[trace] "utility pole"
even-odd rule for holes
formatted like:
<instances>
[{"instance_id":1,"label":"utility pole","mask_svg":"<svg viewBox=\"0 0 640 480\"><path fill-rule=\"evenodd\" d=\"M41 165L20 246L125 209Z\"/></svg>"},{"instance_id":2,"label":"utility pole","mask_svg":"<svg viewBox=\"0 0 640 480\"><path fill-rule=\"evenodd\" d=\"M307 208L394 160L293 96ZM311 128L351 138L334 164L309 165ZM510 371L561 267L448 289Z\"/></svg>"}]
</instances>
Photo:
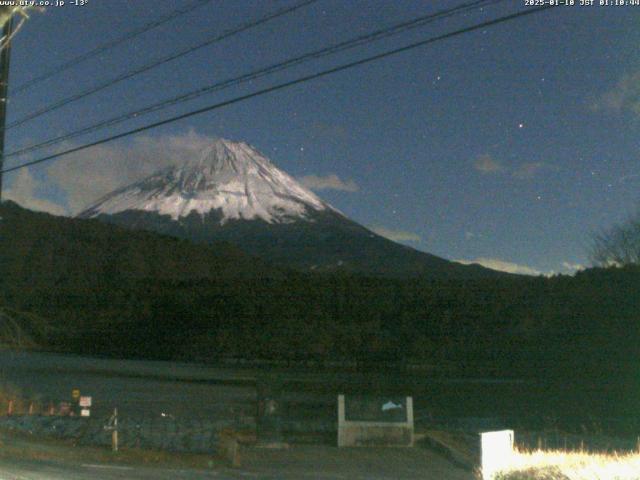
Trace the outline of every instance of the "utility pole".
<instances>
[{"instance_id":1,"label":"utility pole","mask_svg":"<svg viewBox=\"0 0 640 480\"><path fill-rule=\"evenodd\" d=\"M11 15L4 24L2 28L2 38L4 45L0 52L0 203L2 200L2 170L4 166L5 129L8 97L8 87L10 64L11 37L13 29L13 15ZM11 7L3 7L7 10ZM4 11L0 11L0 13L5 13Z\"/></svg>"}]
</instances>

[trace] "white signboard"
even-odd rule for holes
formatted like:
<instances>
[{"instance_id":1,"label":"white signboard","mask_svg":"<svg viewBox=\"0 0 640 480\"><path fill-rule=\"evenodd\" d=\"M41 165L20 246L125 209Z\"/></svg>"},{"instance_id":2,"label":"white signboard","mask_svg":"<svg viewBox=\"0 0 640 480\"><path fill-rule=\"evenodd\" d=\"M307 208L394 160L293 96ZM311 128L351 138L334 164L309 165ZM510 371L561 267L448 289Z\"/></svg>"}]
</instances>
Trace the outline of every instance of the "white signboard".
<instances>
[{"instance_id":1,"label":"white signboard","mask_svg":"<svg viewBox=\"0 0 640 480\"><path fill-rule=\"evenodd\" d=\"M481 448L482 476L483 480L492 480L498 472L509 465L513 454L514 436L513 430L506 430L502 431L488 432L481 433Z\"/></svg>"},{"instance_id":2,"label":"white signboard","mask_svg":"<svg viewBox=\"0 0 640 480\"><path fill-rule=\"evenodd\" d=\"M82 408L80 414L81 412L81 417L90 417L90 409L86 409Z\"/></svg>"},{"instance_id":3,"label":"white signboard","mask_svg":"<svg viewBox=\"0 0 640 480\"><path fill-rule=\"evenodd\" d=\"M87 408L92 406L92 397L90 396L81 396L79 399L79 406L82 407Z\"/></svg>"}]
</instances>

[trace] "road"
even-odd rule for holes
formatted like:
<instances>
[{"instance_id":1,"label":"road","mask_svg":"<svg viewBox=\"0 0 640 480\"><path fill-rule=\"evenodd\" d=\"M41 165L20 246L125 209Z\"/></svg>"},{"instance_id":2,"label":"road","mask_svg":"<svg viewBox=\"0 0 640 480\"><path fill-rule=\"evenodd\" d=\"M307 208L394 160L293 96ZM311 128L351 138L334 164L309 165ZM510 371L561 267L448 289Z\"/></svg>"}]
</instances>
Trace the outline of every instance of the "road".
<instances>
[{"instance_id":1,"label":"road","mask_svg":"<svg viewBox=\"0 0 640 480\"><path fill-rule=\"evenodd\" d=\"M175 479L180 480L213 479L231 480L244 479L281 480L303 480L308 479L331 480L402 480L426 479L443 480L473 480L472 473L456 467L438 455L422 449L339 449L334 447L303 446L280 451L251 449L243 457L243 466L236 469L216 466L208 469L184 468L166 468L150 466L131 466L51 460L30 460L11 458L0 458L0 480L151 480Z\"/></svg>"}]
</instances>

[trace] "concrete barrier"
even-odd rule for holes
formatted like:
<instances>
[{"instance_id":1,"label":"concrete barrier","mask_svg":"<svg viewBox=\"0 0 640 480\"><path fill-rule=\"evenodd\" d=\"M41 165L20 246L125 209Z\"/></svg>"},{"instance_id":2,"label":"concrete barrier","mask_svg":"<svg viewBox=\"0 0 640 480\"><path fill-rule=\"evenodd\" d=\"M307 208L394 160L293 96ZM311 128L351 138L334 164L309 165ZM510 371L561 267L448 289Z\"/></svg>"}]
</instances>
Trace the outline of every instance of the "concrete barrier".
<instances>
[{"instance_id":1,"label":"concrete barrier","mask_svg":"<svg viewBox=\"0 0 640 480\"><path fill-rule=\"evenodd\" d=\"M363 446L400 446L409 447L413 446L414 436L413 397L403 397L401 401L382 397L361 397L358 404L343 395L338 396L338 447ZM366 408L359 409L360 405Z\"/></svg>"}]
</instances>

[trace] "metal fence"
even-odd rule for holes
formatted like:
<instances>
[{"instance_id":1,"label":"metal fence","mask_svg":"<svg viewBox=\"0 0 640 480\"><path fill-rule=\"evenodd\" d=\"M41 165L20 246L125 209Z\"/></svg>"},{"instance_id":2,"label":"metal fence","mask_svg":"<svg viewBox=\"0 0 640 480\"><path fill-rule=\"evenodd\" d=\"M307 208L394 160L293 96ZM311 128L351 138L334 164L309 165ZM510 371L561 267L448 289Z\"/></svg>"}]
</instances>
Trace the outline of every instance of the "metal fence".
<instances>
[{"instance_id":1,"label":"metal fence","mask_svg":"<svg viewBox=\"0 0 640 480\"><path fill-rule=\"evenodd\" d=\"M183 414L125 412L118 415L118 443L123 448L159 449L179 452L212 453L216 451L221 433L225 431L256 432L256 403L236 404L224 406L217 413L199 414L197 409ZM598 425L598 431L590 429L583 434L564 432L559 429L545 429L533 426L518 426L513 419L468 417L460 418L431 416L427 411L417 410L415 416L416 431L443 430L474 434L480 431L515 428L517 446L528 449L551 449L597 451L625 451L637 449L639 445L640 425L625 419L609 419L610 430ZM17 396L6 396L0 397L0 428L42 436L69 439L81 445L112 446L112 430L108 429L110 417L103 409L99 415L83 417L66 402L56 402L44 399L28 400ZM278 422L285 441L295 442L335 444L337 433L336 398L333 394L312 394L288 391L282 393L281 413ZM634 434L618 435L623 426Z\"/></svg>"},{"instance_id":2,"label":"metal fence","mask_svg":"<svg viewBox=\"0 0 640 480\"><path fill-rule=\"evenodd\" d=\"M216 451L219 433L227 429L236 429L236 424L232 419L225 421L194 417L180 419L147 415L118 417L118 446L126 448L159 449L178 452L211 453ZM109 428L109 418L66 416L20 415L13 415L0 418L0 424L6 429L42 436L72 440L79 445L112 446L112 428Z\"/></svg>"}]
</instances>

